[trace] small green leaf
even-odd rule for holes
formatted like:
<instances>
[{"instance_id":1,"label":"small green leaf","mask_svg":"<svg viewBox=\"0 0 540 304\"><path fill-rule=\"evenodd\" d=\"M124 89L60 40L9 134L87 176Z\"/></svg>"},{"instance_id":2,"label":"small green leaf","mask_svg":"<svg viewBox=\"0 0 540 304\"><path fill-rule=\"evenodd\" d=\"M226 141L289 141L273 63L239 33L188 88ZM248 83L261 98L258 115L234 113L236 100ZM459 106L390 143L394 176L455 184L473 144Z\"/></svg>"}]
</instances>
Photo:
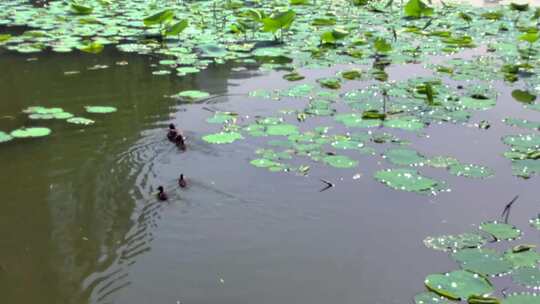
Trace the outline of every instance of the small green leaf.
<instances>
[{"instance_id":1,"label":"small green leaf","mask_svg":"<svg viewBox=\"0 0 540 304\"><path fill-rule=\"evenodd\" d=\"M166 9L162 11L150 16L143 19L143 22L145 26L149 26L161 24L165 23L172 20L174 17L174 11L171 9Z\"/></svg>"}]
</instances>

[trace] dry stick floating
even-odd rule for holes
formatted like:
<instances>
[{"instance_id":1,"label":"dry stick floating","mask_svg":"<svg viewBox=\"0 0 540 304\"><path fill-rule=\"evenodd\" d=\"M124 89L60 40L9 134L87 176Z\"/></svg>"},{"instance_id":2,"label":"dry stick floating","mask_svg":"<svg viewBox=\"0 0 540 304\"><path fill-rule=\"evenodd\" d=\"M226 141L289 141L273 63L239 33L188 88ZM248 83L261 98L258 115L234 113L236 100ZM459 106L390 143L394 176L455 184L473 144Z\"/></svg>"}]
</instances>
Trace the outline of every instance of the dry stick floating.
<instances>
[{"instance_id":1,"label":"dry stick floating","mask_svg":"<svg viewBox=\"0 0 540 304\"><path fill-rule=\"evenodd\" d=\"M508 224L511 208L514 203L519 197L519 195L516 195L505 207L502 213L501 214L501 219L503 219L505 224Z\"/></svg>"},{"instance_id":2,"label":"dry stick floating","mask_svg":"<svg viewBox=\"0 0 540 304\"><path fill-rule=\"evenodd\" d=\"M333 187L334 187L336 186L332 183L326 180L322 179L319 180L325 184L327 185L318 192L322 192L327 190Z\"/></svg>"}]
</instances>

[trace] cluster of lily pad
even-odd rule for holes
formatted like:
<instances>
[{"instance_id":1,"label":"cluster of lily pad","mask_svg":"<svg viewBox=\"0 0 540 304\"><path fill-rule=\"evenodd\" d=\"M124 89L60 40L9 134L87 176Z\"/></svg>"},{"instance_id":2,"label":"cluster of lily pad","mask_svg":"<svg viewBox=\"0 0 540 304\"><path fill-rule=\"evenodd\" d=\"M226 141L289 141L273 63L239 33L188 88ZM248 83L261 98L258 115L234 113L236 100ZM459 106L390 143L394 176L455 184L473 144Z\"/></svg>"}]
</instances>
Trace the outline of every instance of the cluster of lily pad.
<instances>
[{"instance_id":1,"label":"cluster of lily pad","mask_svg":"<svg viewBox=\"0 0 540 304\"><path fill-rule=\"evenodd\" d=\"M53 107L49 108L41 106L31 106L21 111L26 114L30 120L63 120L70 124L85 125L90 125L95 123L94 120L82 117L77 117L73 114L65 111L61 108L57 107ZM32 138L48 136L52 133L52 130L46 127L40 127L24 127L10 132L9 134L0 130L0 143L9 141L15 138ZM104 106L85 106L86 113L97 114L103 114L112 113L117 111L116 107Z\"/></svg>"},{"instance_id":2,"label":"cluster of lily pad","mask_svg":"<svg viewBox=\"0 0 540 304\"><path fill-rule=\"evenodd\" d=\"M451 258L458 264L460 269L441 274L431 274L426 277L424 283L428 291L419 294L414 297L415 304L451 303L451 301L466 301L471 304L487 303L492 304L535 304L540 303L540 297L534 291L540 288L540 271L538 267L540 260L540 255L537 251L535 245L521 244L511 246L502 253L492 248L486 248L488 244L515 241L522 236L523 232L512 225L506 223L494 221L489 221L480 224L477 232L467 232L462 234L428 237L423 241L426 247L440 251L449 252ZM502 292L504 298L500 299L494 296L497 286L495 282L497 278L510 276L516 286L506 287ZM532 223L535 219L531 219L531 226L535 227ZM524 289L529 289L529 291L519 291Z\"/></svg>"},{"instance_id":3,"label":"cluster of lily pad","mask_svg":"<svg viewBox=\"0 0 540 304\"><path fill-rule=\"evenodd\" d=\"M512 164L512 170L514 175L524 178L530 178L532 175L540 173L540 135L535 133L529 134L525 134L510 135L504 136L502 139L503 143L511 147L510 150L504 153L504 157L511 160Z\"/></svg>"}]
</instances>

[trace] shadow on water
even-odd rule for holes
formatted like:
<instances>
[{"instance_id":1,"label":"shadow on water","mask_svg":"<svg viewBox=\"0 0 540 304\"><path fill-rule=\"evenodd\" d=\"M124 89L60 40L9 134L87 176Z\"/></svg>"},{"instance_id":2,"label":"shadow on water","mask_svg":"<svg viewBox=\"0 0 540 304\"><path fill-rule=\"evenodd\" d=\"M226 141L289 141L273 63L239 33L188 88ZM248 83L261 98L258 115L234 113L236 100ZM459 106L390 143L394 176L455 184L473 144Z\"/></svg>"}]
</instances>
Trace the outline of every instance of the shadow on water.
<instances>
[{"instance_id":1,"label":"shadow on water","mask_svg":"<svg viewBox=\"0 0 540 304\"><path fill-rule=\"evenodd\" d=\"M25 126L46 126L53 130L52 135L43 139L14 141L4 145L0 151L1 183L6 192L2 194L2 211L0 215L0 229L5 232L0 240L0 292L4 303L85 303L93 291L99 300L129 283L128 267L135 262L137 256L149 250L152 237L151 229L157 225L160 205L144 203L153 201L149 194L153 187L138 170L151 172L152 163L160 151L172 152L161 136L148 136L157 127L156 123L169 120L169 113L178 107L174 101L165 97L187 88L222 93L226 91L230 67L222 65L189 77L153 76L151 65L155 59L108 50L99 56L83 54L60 54L48 53L26 56L0 51L0 109L0 129L6 131ZM62 107L65 111L94 119L97 124L87 127L81 127L61 121L31 121L20 111L31 105ZM120 109L117 113L99 116L84 113L84 105L111 105ZM106 69L88 69L97 65L108 65ZM66 71L78 71L78 74L64 75ZM121 66L115 64L126 60L129 65ZM119 266L110 271L112 263Z\"/></svg>"}]
</instances>

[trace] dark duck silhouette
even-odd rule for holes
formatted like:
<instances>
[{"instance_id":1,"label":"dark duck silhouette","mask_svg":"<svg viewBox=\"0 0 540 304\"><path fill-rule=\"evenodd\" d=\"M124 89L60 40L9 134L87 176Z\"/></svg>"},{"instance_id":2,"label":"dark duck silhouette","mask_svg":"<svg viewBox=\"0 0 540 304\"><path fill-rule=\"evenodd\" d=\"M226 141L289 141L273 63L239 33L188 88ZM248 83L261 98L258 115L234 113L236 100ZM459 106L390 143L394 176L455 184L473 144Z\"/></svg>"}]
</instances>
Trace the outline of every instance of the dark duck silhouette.
<instances>
[{"instance_id":1,"label":"dark duck silhouette","mask_svg":"<svg viewBox=\"0 0 540 304\"><path fill-rule=\"evenodd\" d=\"M178 183L181 188L185 188L187 187L187 183L186 179L185 179L183 174L181 174L179 179L178 182Z\"/></svg>"},{"instance_id":2,"label":"dark duck silhouette","mask_svg":"<svg viewBox=\"0 0 540 304\"><path fill-rule=\"evenodd\" d=\"M158 191L157 196L158 200L163 201L164 201L168 200L168 196L167 195L164 191L164 188L161 186L159 186L158 189L159 193Z\"/></svg>"},{"instance_id":3,"label":"dark duck silhouette","mask_svg":"<svg viewBox=\"0 0 540 304\"><path fill-rule=\"evenodd\" d=\"M171 141L175 141L176 138L178 134L178 132L175 127L175 125L171 123L169 126L169 129L167 134L167 138Z\"/></svg>"},{"instance_id":4,"label":"dark duck silhouette","mask_svg":"<svg viewBox=\"0 0 540 304\"><path fill-rule=\"evenodd\" d=\"M183 135L182 134L178 134L175 139L175 143L179 149L184 150L186 150L185 139Z\"/></svg>"}]
</instances>

